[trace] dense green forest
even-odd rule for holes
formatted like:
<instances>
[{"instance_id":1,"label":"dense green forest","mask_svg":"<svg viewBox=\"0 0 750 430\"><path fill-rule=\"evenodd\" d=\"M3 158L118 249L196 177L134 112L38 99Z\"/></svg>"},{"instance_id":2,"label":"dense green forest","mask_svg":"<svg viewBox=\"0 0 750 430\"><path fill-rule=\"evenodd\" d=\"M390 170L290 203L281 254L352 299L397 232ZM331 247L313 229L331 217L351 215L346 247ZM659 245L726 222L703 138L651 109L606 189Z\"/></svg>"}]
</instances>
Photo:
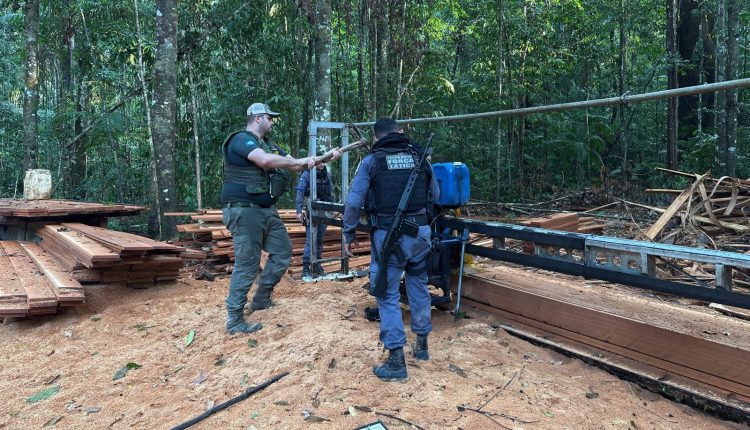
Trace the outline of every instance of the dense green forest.
<instances>
[{"instance_id":1,"label":"dense green forest","mask_svg":"<svg viewBox=\"0 0 750 430\"><path fill-rule=\"evenodd\" d=\"M472 0L296 0L253 1L223 0L180 2L173 0L32 0L3 2L0 21L0 197L21 196L24 168L47 168L53 173L54 197L150 205L153 213L218 206L221 181L220 143L230 131L244 127L244 111L251 102L264 101L283 114L274 131L275 141L296 156L306 153L306 126L311 119L356 122L387 116L404 119L494 111L635 94L750 77L750 2L746 0L605 0ZM653 167L750 177L750 89L638 103L533 115L428 124L408 127L416 141L435 131L435 161L464 161L472 171L472 198L493 201L527 201L591 186L626 194L647 187L664 187L666 178ZM150 233L168 237L174 230L173 220L154 218Z\"/></svg>"}]
</instances>

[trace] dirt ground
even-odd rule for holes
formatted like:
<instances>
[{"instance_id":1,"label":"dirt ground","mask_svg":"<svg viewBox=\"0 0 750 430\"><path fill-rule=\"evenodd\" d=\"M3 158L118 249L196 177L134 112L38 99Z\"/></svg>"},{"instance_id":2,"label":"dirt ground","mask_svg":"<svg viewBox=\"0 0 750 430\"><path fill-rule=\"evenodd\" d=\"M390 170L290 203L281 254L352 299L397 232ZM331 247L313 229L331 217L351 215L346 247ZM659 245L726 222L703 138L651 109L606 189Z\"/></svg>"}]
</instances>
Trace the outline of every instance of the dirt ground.
<instances>
[{"instance_id":1,"label":"dirt ground","mask_svg":"<svg viewBox=\"0 0 750 430\"><path fill-rule=\"evenodd\" d=\"M520 340L495 327L496 317L468 308L470 318L455 322L451 313L433 310L434 333L430 337L430 361L416 362L407 346L408 382L383 383L370 370L387 356L378 340L378 326L363 319L363 308L374 303L361 286L366 281L301 283L287 275L275 292L276 307L250 315L249 319L266 324L257 334L229 336L224 333L227 278L212 282L192 280L187 273L179 282L145 290L98 286L87 287L87 304L53 316L0 324L2 366L0 370L0 429L56 428L61 429L164 429L177 425L285 371L290 374L251 397L209 417L193 429L354 429L381 419L389 429L408 428L441 429L702 429L744 428L748 427L720 420L664 398L579 361ZM29 404L29 397L53 386L60 390L45 400ZM142 366L113 381L114 375L130 362ZM552 278L580 286L580 290L592 288L579 279ZM545 279L540 284L549 282L548 274L505 268ZM191 330L195 331L194 341L186 347L185 340ZM490 417L459 406L497 414Z\"/></svg>"}]
</instances>

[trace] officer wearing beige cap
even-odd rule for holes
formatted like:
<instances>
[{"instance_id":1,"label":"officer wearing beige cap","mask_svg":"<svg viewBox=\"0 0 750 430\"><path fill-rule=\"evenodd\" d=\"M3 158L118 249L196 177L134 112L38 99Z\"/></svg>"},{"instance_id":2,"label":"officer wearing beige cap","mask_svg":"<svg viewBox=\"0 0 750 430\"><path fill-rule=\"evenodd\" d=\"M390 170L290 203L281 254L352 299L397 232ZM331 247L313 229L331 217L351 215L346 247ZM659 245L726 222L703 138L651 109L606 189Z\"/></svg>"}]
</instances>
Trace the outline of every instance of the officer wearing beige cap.
<instances>
[{"instance_id":1,"label":"officer wearing beige cap","mask_svg":"<svg viewBox=\"0 0 750 430\"><path fill-rule=\"evenodd\" d=\"M227 301L227 332L233 335L239 333L251 333L262 328L261 322L249 323L244 320L243 310L248 300L247 296L258 275L261 251L265 250L268 254L268 260L259 277L255 294L250 305L251 310L261 310L272 306L271 296L273 289L290 265L292 250L292 244L275 205L290 183L289 171L299 171L316 166L316 157L293 158L267 139L274 124L274 119L280 115L264 103L253 103L247 108L246 129L231 133L225 140L222 148L224 164L221 199L224 206L222 219L232 234L234 245L235 261ZM334 149L334 160L342 154Z\"/></svg>"}]
</instances>

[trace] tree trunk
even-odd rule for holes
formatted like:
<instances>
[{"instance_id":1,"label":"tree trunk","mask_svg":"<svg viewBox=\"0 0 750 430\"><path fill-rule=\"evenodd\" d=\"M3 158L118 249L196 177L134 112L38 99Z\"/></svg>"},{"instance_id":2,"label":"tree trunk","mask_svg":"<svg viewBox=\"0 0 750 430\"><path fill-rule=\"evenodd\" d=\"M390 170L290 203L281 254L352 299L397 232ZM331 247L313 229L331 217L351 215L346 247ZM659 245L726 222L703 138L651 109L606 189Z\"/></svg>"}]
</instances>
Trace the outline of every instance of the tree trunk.
<instances>
[{"instance_id":1,"label":"tree trunk","mask_svg":"<svg viewBox=\"0 0 750 430\"><path fill-rule=\"evenodd\" d=\"M701 85L706 83L705 74L705 66L706 62L705 49L705 45L700 38L697 47L699 58L698 70L699 82ZM703 132L704 104L704 94L699 94L698 97L696 112L698 117L697 126L697 131L700 136ZM702 19L699 25L699 33L704 33Z\"/></svg>"},{"instance_id":2,"label":"tree trunk","mask_svg":"<svg viewBox=\"0 0 750 430\"><path fill-rule=\"evenodd\" d=\"M666 26L666 48L668 57L669 67L667 71L667 89L674 89L678 87L678 82L677 57L678 53L677 49L675 4L677 0L667 0L666 17L667 21ZM666 142L666 167L669 169L676 169L678 161L677 158L678 134L678 97L667 98Z\"/></svg>"},{"instance_id":3,"label":"tree trunk","mask_svg":"<svg viewBox=\"0 0 750 430\"><path fill-rule=\"evenodd\" d=\"M85 199L86 195L86 189L84 185L87 168L86 167L86 159L85 146L88 141L88 136L84 136L68 148L72 154L69 163L69 171L70 197L76 199ZM86 120L90 105L90 91L89 86L84 79L78 79L79 84L77 92L76 111L76 119L74 125L74 133L78 136L89 126ZM78 62L86 61L82 58Z\"/></svg>"},{"instance_id":4,"label":"tree trunk","mask_svg":"<svg viewBox=\"0 0 750 430\"><path fill-rule=\"evenodd\" d=\"M176 98L177 76L177 15L176 0L156 0L156 44L153 85L154 86L153 123L154 156L156 160L158 192L156 197L159 202L158 206L163 211L173 212L177 209L176 200L176 180L175 163L176 141ZM176 233L175 217L164 217L159 213L159 239L173 238Z\"/></svg>"},{"instance_id":5,"label":"tree trunk","mask_svg":"<svg viewBox=\"0 0 750 430\"><path fill-rule=\"evenodd\" d=\"M302 123L302 129L305 130L310 121L310 110L312 94L311 84L311 78L308 72L311 64L313 64L314 46L315 44L314 37L308 38L308 43L306 53L305 67L302 69L304 78L303 84ZM297 148L307 148L309 143L308 137L307 133L301 133Z\"/></svg>"},{"instance_id":6,"label":"tree trunk","mask_svg":"<svg viewBox=\"0 0 750 430\"><path fill-rule=\"evenodd\" d=\"M516 118L516 150L515 155L517 166L517 176L514 178L517 183L525 183L524 155L526 120L526 116L520 116ZM517 108L523 108L528 107L528 98L525 78L527 57L530 51L531 46L530 35L526 33L521 53L518 77L518 86L520 93L516 96L517 100ZM524 17L527 28L529 25L529 9L530 5L524 5Z\"/></svg>"},{"instance_id":7,"label":"tree trunk","mask_svg":"<svg viewBox=\"0 0 750 430\"><path fill-rule=\"evenodd\" d=\"M719 175L727 175L727 162L728 142L726 133L727 131L726 92L719 92L716 96L716 115L717 139L719 166ZM717 0L716 33L717 37L716 74L716 82L721 82L726 80L727 46L727 35L725 5L725 0Z\"/></svg>"},{"instance_id":8,"label":"tree trunk","mask_svg":"<svg viewBox=\"0 0 750 430\"><path fill-rule=\"evenodd\" d=\"M38 168L38 121L39 87L38 41L39 29L39 0L27 0L25 7L25 29L26 47L24 103L23 107L24 145L25 149L24 164L25 170Z\"/></svg>"},{"instance_id":9,"label":"tree trunk","mask_svg":"<svg viewBox=\"0 0 750 430\"><path fill-rule=\"evenodd\" d=\"M620 0L619 36L618 93L621 95L625 93L626 89L627 48L627 39L626 24L627 20L626 15L626 4L625 0ZM628 183L628 145L626 137L625 122L625 116L626 106L622 104L618 106L618 118L619 122L617 139L622 149L623 158L622 163L622 176L624 183Z\"/></svg>"},{"instance_id":10,"label":"tree trunk","mask_svg":"<svg viewBox=\"0 0 750 430\"><path fill-rule=\"evenodd\" d=\"M406 40L405 38L407 33L406 22L407 2L403 2L400 17L401 23L400 34L401 36L399 46L399 58L398 79L395 81L398 83L397 87L395 100L392 117L397 118L401 116L401 100L403 95L406 91L409 84L410 80L403 84L402 85L404 64L406 57L407 49ZM418 66L418 64L416 64L415 71Z\"/></svg>"},{"instance_id":11,"label":"tree trunk","mask_svg":"<svg viewBox=\"0 0 750 430\"><path fill-rule=\"evenodd\" d=\"M71 108L71 96L73 87L72 78L73 44L72 18L69 9L69 0L62 0L60 15L61 49L59 55L61 59L60 63L61 81L58 87L58 103L56 109L54 131L60 150L59 158L61 167L59 176L59 183L63 185L62 195L69 196L70 192L68 175L71 159L71 152L66 148L66 144L72 136L73 131L72 122L68 119Z\"/></svg>"},{"instance_id":12,"label":"tree trunk","mask_svg":"<svg viewBox=\"0 0 750 430\"><path fill-rule=\"evenodd\" d=\"M702 78L698 83L709 83L716 82L715 70L716 62L716 45L711 33L712 29L715 24L713 14L709 14L706 6L701 16L701 23L699 26L700 36L702 44L702 60L703 64L702 71ZM701 104L702 108L701 121L701 127L704 129L716 127L713 109L715 102L715 93L706 93L701 95Z\"/></svg>"},{"instance_id":13,"label":"tree trunk","mask_svg":"<svg viewBox=\"0 0 750 430\"><path fill-rule=\"evenodd\" d=\"M188 65L189 83L191 95L191 111L193 134L195 157L196 185L196 191L197 209L202 209L202 185L200 144L198 128L198 110L196 96L196 86L194 80L194 73L192 60L189 56L188 61Z\"/></svg>"},{"instance_id":14,"label":"tree trunk","mask_svg":"<svg viewBox=\"0 0 750 430\"><path fill-rule=\"evenodd\" d=\"M498 0L497 17L498 30L497 45L497 66L496 71L497 95L497 110L502 109L503 83L503 76L505 72L504 41L505 36L503 2L502 0ZM500 198L501 182L502 174L501 170L502 166L503 142L503 137L502 118L498 117L496 123L496 139L495 178L494 195L497 202Z\"/></svg>"},{"instance_id":15,"label":"tree trunk","mask_svg":"<svg viewBox=\"0 0 750 430\"><path fill-rule=\"evenodd\" d=\"M366 22L365 18L367 9L365 0L361 0L360 7L358 34L359 49L357 51L357 78L359 101L356 105L356 107L359 111L355 117L358 120L362 120L366 118L367 112L367 102L365 82L364 57L366 50L367 43Z\"/></svg>"},{"instance_id":16,"label":"tree trunk","mask_svg":"<svg viewBox=\"0 0 750 430\"><path fill-rule=\"evenodd\" d=\"M370 56L370 111L371 119L375 120L380 117L379 112L380 106L378 106L379 62L378 50L379 42L379 28L373 17L377 5L373 2L367 2L367 10L370 48L369 52Z\"/></svg>"},{"instance_id":17,"label":"tree trunk","mask_svg":"<svg viewBox=\"0 0 750 430\"><path fill-rule=\"evenodd\" d=\"M679 9L675 24L677 29L676 36L676 42L679 55L675 57L675 61L683 61L687 63L686 67L681 67L677 74L677 87L695 86L700 83L698 59L695 53L698 40L700 36L700 23L701 17L698 11L699 2L695 0L678 0ZM679 140L688 140L693 136L698 127L699 118L697 114L698 95L681 96L677 104L678 118L678 131L677 135Z\"/></svg>"},{"instance_id":18,"label":"tree trunk","mask_svg":"<svg viewBox=\"0 0 750 430\"><path fill-rule=\"evenodd\" d=\"M725 76L727 80L735 80L738 67L738 41L739 37L738 18L739 11L738 7L737 0L726 0L726 15L727 19L726 24L727 33L726 64L726 71ZM727 143L726 166L726 175L734 177L736 174L736 154L737 132L738 99L737 90L731 90L726 93L726 139Z\"/></svg>"},{"instance_id":19,"label":"tree trunk","mask_svg":"<svg viewBox=\"0 0 750 430\"><path fill-rule=\"evenodd\" d=\"M315 55L315 80L316 84L314 97L313 118L318 121L331 121L331 112L330 108L331 100L331 55L332 37L331 14L331 0L316 0L315 7L315 45L314 49ZM326 148L330 147L330 130L320 130L319 135L320 140L319 144Z\"/></svg>"},{"instance_id":20,"label":"tree trunk","mask_svg":"<svg viewBox=\"0 0 750 430\"><path fill-rule=\"evenodd\" d=\"M148 137L150 153L155 154L155 147L154 142L151 112L145 75L145 66L143 60L142 37L140 25L138 0L134 0L137 35L138 67L138 74L142 89L142 94L146 119L146 128ZM157 197L159 188L158 183L157 163L153 154L149 159L149 164L151 176L151 191L154 208L149 215L149 231L152 236L161 236L160 230L162 213L159 199Z\"/></svg>"},{"instance_id":21,"label":"tree trunk","mask_svg":"<svg viewBox=\"0 0 750 430\"><path fill-rule=\"evenodd\" d=\"M378 28L378 38L377 51L378 71L376 78L378 82L377 103L380 114L385 115L388 111L388 103L389 83L388 76L390 67L389 62L390 61L389 52L391 43L390 38L390 13L389 2L386 0L381 0L377 2L378 6L378 18L376 21Z\"/></svg>"}]
</instances>

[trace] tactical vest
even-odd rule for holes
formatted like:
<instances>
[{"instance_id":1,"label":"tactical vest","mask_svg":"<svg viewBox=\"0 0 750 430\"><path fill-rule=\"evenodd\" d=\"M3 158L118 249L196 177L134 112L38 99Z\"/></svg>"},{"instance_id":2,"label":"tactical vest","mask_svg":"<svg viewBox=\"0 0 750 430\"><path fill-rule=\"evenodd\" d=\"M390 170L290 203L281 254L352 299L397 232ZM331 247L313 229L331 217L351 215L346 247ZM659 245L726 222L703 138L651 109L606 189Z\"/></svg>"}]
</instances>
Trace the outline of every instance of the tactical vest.
<instances>
[{"instance_id":1,"label":"tactical vest","mask_svg":"<svg viewBox=\"0 0 750 430\"><path fill-rule=\"evenodd\" d=\"M417 154L407 145L390 145L385 147L374 149L372 153L376 164L374 175L371 179L374 191L374 206L372 213L379 215L390 215L395 214L411 173L419 159ZM416 213L425 208L427 204L428 183L431 180L428 163L423 163L415 183L411 198L405 210L405 214Z\"/></svg>"},{"instance_id":2,"label":"tactical vest","mask_svg":"<svg viewBox=\"0 0 750 430\"><path fill-rule=\"evenodd\" d=\"M329 179L327 170L325 168L322 173L316 171L316 188L317 200L322 201L327 201L329 202L333 200L332 191L332 185ZM305 191L305 197L309 197L310 193L310 187L308 186Z\"/></svg>"},{"instance_id":3,"label":"tactical vest","mask_svg":"<svg viewBox=\"0 0 750 430\"><path fill-rule=\"evenodd\" d=\"M250 194L259 194L269 192L269 177L268 173L254 163L250 162L250 164L246 166L233 165L228 162L228 148L230 140L236 135L240 133L245 133L264 151L268 152L268 146L263 140L246 131L242 130L231 133L225 140L222 147L223 157L223 182L245 185L246 191Z\"/></svg>"}]
</instances>

